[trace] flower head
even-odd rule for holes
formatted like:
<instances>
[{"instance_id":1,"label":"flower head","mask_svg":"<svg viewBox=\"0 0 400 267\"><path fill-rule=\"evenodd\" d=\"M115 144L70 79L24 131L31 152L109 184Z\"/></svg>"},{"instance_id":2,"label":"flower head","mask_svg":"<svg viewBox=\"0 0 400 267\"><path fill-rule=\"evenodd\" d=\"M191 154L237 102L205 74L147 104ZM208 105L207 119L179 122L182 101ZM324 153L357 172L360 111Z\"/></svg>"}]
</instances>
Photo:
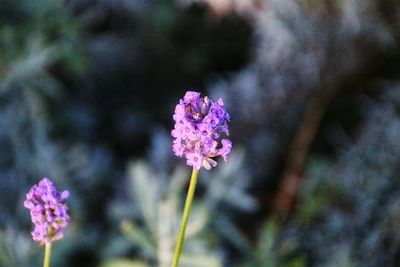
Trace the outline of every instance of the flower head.
<instances>
[{"instance_id":1,"label":"flower head","mask_svg":"<svg viewBox=\"0 0 400 267\"><path fill-rule=\"evenodd\" d=\"M70 218L67 212L68 210L65 200L69 195L68 191L59 192L56 188L51 180L47 178L43 178L37 185L34 185L26 195L26 199L24 202L24 206L30 210L31 219L34 225L34 229L32 233L33 240L38 241L42 244L47 243L63 238L63 231L69 224Z\"/></svg>"},{"instance_id":2,"label":"flower head","mask_svg":"<svg viewBox=\"0 0 400 267\"><path fill-rule=\"evenodd\" d=\"M175 139L173 142L173 150L175 154L180 157L185 156L187 164L197 169L203 168L210 169L216 166L217 162L213 158L221 155L226 162L227 157L231 150L232 144L230 140L222 138L222 136L229 136L228 123L230 119L229 115L225 109L222 99L215 101L210 99L206 96L202 98L198 92L188 91L176 106L173 118L175 122L175 126L171 133Z\"/></svg>"}]
</instances>

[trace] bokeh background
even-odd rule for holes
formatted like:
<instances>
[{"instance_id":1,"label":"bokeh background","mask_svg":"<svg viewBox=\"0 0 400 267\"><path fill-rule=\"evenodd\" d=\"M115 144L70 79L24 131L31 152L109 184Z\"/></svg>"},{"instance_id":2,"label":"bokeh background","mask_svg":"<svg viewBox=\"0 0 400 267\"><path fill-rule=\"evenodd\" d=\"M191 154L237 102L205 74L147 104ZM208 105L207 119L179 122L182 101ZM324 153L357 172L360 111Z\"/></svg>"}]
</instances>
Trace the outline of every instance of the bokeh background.
<instances>
[{"instance_id":1,"label":"bokeh background","mask_svg":"<svg viewBox=\"0 0 400 267\"><path fill-rule=\"evenodd\" d=\"M0 267L42 266L43 249L32 241L29 213L22 204L28 189L44 176L52 177L59 189L67 189L72 193L68 202L73 221L64 239L54 244L53 265L59 267L126 267L169 266L190 171L183 161L173 156L171 149L172 113L177 102L187 90L197 90L213 98L222 97L231 115L231 136L234 146L230 159L211 171L202 171L188 230L181 266L192 267L236 266L243 267L362 266L400 266L400 2L395 0L169 0L0 0Z\"/></svg>"}]
</instances>

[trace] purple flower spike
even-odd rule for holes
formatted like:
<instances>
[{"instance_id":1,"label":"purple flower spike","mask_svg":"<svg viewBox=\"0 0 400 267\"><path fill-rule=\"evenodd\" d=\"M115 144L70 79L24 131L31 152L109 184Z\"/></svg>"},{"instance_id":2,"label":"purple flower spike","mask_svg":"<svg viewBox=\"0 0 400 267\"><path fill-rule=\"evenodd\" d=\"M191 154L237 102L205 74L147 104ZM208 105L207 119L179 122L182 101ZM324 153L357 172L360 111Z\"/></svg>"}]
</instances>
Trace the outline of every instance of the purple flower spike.
<instances>
[{"instance_id":1,"label":"purple flower spike","mask_svg":"<svg viewBox=\"0 0 400 267\"><path fill-rule=\"evenodd\" d=\"M232 147L232 143L230 140L221 138L223 135L228 136L229 134L228 123L230 119L229 115L225 109L222 99L215 101L210 99L206 96L202 98L198 92L188 91L176 107L174 116L175 126L171 133L175 139L173 142L173 150L176 156L182 157L185 156L187 165L191 166L197 169L203 167L209 170L218 164L213 158L220 156L226 161Z\"/></svg>"},{"instance_id":2,"label":"purple flower spike","mask_svg":"<svg viewBox=\"0 0 400 267\"><path fill-rule=\"evenodd\" d=\"M68 191L59 192L56 188L51 180L47 178L43 178L37 185L34 185L26 195L26 199L24 202L24 206L30 210L31 219L34 225L34 229L32 233L33 240L40 242L41 245L63 238L63 231L69 224L70 218L67 212L68 208L64 200L70 196Z\"/></svg>"}]
</instances>

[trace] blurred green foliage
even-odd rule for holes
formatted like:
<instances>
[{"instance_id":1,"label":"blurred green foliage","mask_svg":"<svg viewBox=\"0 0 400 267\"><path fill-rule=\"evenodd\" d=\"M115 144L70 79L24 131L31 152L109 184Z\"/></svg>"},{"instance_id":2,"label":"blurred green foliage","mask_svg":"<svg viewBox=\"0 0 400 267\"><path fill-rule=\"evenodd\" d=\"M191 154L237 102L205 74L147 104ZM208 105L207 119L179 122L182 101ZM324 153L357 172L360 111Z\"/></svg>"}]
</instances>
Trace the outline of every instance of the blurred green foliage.
<instances>
[{"instance_id":1,"label":"blurred green foliage","mask_svg":"<svg viewBox=\"0 0 400 267\"><path fill-rule=\"evenodd\" d=\"M221 16L212 13L205 2L177 1L2 0L0 8L0 266L9 267L41 266L44 250L30 239L31 224L27 210L22 205L27 190L43 176L50 176L60 189L69 189L71 196L68 202L73 220L64 240L54 243L53 265L60 267L83 266L119 267L168 266L175 241L189 174L182 161L174 158L170 149L173 107L184 90L205 88L210 97L222 97L232 117L231 128L234 150L228 162L221 162L213 172L202 171L182 258L182 266L298 267L303 266L400 266L399 198L400 102L399 6L396 1L269 1L267 5L260 4L249 14L236 7L235 11ZM298 130L303 112L312 95L335 92L329 102L322 105L326 109L310 149L293 208L284 222L273 215L274 200L293 136Z\"/></svg>"}]
</instances>

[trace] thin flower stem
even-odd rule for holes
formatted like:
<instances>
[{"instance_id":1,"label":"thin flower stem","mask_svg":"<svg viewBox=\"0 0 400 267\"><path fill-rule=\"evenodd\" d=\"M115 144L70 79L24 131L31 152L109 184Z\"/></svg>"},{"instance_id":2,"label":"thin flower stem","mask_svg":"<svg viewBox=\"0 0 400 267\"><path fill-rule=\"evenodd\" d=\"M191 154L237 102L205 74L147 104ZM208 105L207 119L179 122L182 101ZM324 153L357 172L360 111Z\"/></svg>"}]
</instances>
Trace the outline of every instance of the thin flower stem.
<instances>
[{"instance_id":1,"label":"thin flower stem","mask_svg":"<svg viewBox=\"0 0 400 267\"><path fill-rule=\"evenodd\" d=\"M52 248L52 243L50 242L46 242L45 245L45 251L44 262L43 267L50 267L51 252Z\"/></svg>"},{"instance_id":2,"label":"thin flower stem","mask_svg":"<svg viewBox=\"0 0 400 267\"><path fill-rule=\"evenodd\" d=\"M199 170L193 168L189 187L185 203L184 210L182 217L182 220L179 231L173 259L172 266L173 267L178 267L179 261L183 246L185 233L187 224L194 195L198 177Z\"/></svg>"}]
</instances>

